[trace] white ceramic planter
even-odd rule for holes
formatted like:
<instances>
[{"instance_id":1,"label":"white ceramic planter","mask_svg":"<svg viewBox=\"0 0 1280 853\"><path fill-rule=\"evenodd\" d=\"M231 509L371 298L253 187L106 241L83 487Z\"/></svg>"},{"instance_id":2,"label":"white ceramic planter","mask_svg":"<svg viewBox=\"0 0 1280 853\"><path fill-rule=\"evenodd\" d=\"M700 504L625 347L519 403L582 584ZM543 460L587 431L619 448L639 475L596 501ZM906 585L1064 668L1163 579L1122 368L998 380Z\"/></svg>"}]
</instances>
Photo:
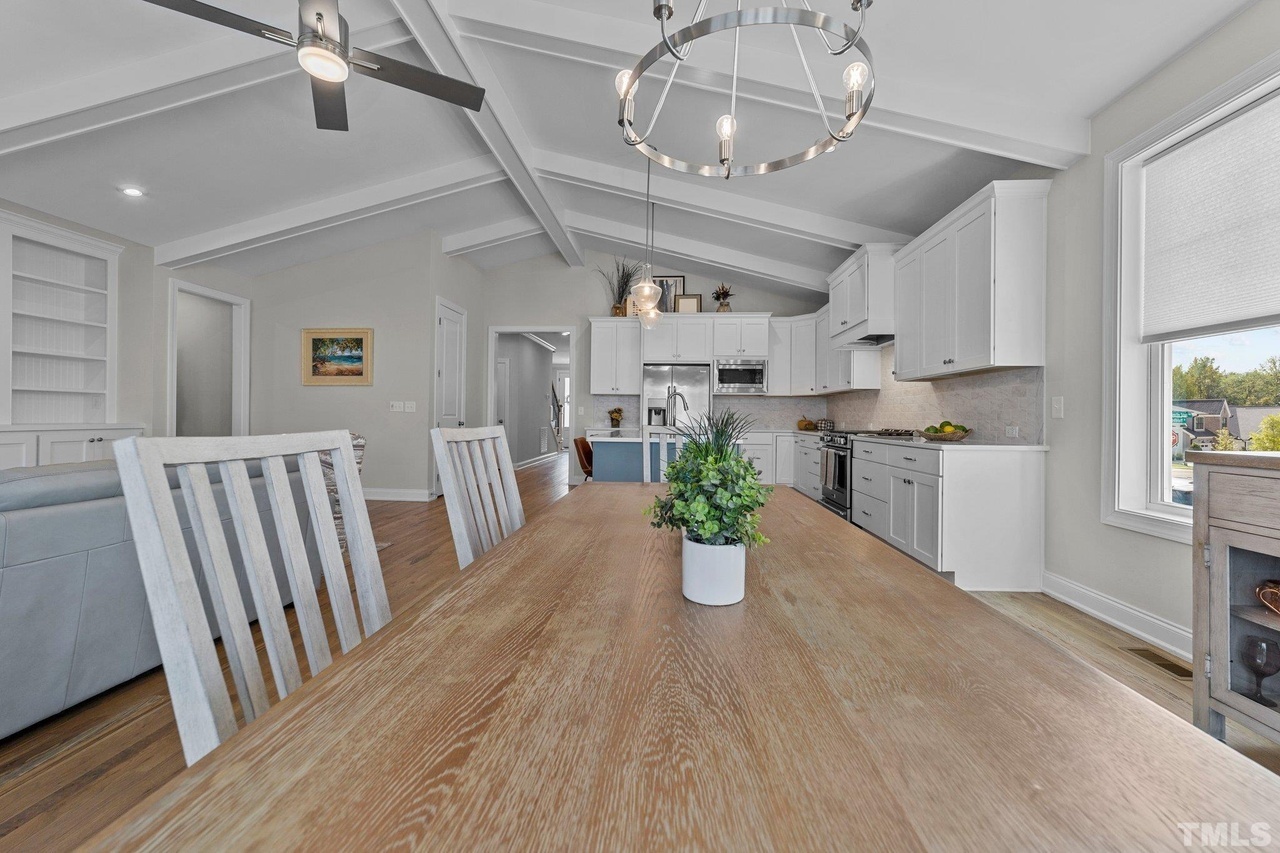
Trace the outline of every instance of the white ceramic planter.
<instances>
[{"instance_id":1,"label":"white ceramic planter","mask_svg":"<svg viewBox=\"0 0 1280 853\"><path fill-rule=\"evenodd\" d=\"M728 605L740 602L745 594L746 545L708 545L694 542L685 536L683 540L682 565L682 589L684 597L696 603L707 605Z\"/></svg>"}]
</instances>

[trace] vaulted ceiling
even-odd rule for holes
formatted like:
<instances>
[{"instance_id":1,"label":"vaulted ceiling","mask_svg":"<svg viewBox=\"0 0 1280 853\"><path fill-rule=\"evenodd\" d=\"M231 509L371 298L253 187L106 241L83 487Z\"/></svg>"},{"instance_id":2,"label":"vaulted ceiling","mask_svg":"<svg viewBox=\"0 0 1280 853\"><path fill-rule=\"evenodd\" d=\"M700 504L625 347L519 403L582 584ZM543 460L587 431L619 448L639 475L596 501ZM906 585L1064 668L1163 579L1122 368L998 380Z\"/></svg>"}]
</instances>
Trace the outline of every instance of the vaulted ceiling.
<instances>
[{"instance_id":1,"label":"vaulted ceiling","mask_svg":"<svg viewBox=\"0 0 1280 853\"><path fill-rule=\"evenodd\" d=\"M341 0L354 44L474 82L489 90L485 108L476 114L356 75L347 82L350 133L315 130L307 79L289 49L135 0L8 0L6 52L0 53L0 197L155 247L159 263L176 267L211 261L252 276L430 227L443 235L445 251L488 268L554 252L576 266L590 248L639 257L645 237L646 160L621 140L612 78L659 40L649 0ZM822 290L825 277L858 243L907 240L990 180L1008 177L1028 163L1063 169L1088 152L1090 116L1254 0L1136 0L1096 5L1087 11L1046 0L878 0L866 16L878 74L875 104L853 139L811 163L771 175L723 180L652 170L659 263L716 278ZM821 127L791 36L756 27L741 38L738 160L780 156L812 143ZM651 139L664 151L701 160L714 159L713 119L728 109L732 39L705 39L682 67ZM850 60L827 57L812 33L801 33L827 111L842 113L841 69ZM297 0L212 0L219 7L295 31ZM663 81L647 74L637 96L638 125L647 125ZM852 21L848 0L811 0L813 8ZM687 22L696 2L676 0L676 22ZM125 183L146 188L142 199L127 199L117 191ZM710 12L728 11L737 0L708 0Z\"/></svg>"}]
</instances>

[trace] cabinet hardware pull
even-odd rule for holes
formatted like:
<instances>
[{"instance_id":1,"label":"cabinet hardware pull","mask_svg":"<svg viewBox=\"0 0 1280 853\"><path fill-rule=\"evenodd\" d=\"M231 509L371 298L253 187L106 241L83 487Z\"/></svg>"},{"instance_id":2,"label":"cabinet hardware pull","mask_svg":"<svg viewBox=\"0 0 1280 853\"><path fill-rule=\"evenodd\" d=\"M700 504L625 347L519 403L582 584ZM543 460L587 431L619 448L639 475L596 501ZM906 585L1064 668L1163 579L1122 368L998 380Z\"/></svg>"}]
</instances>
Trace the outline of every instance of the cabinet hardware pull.
<instances>
[{"instance_id":1,"label":"cabinet hardware pull","mask_svg":"<svg viewBox=\"0 0 1280 853\"><path fill-rule=\"evenodd\" d=\"M863 480L868 482L872 482L872 478L871 478L864 476L862 478Z\"/></svg>"},{"instance_id":2,"label":"cabinet hardware pull","mask_svg":"<svg viewBox=\"0 0 1280 853\"><path fill-rule=\"evenodd\" d=\"M874 452L873 451L865 449L861 451L865 454L871 454Z\"/></svg>"},{"instance_id":3,"label":"cabinet hardware pull","mask_svg":"<svg viewBox=\"0 0 1280 853\"><path fill-rule=\"evenodd\" d=\"M861 511L864 516L866 516L870 517L872 515L870 513L864 510L862 511Z\"/></svg>"},{"instance_id":4,"label":"cabinet hardware pull","mask_svg":"<svg viewBox=\"0 0 1280 853\"><path fill-rule=\"evenodd\" d=\"M917 461L917 459L913 457L907 457L903 456L904 461L909 461L913 462Z\"/></svg>"}]
</instances>

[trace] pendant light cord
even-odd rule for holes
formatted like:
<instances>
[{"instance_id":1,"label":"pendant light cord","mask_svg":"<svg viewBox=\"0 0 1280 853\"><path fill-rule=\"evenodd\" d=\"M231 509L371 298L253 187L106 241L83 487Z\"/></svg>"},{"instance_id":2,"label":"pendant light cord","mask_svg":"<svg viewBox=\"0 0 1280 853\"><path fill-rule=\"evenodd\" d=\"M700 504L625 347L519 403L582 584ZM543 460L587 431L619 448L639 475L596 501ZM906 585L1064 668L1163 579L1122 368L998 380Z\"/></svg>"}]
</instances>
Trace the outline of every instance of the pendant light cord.
<instances>
[{"instance_id":1,"label":"pendant light cord","mask_svg":"<svg viewBox=\"0 0 1280 853\"><path fill-rule=\"evenodd\" d=\"M654 207L651 197L652 160L647 159L646 190L646 263L649 267L652 275L653 236L654 226Z\"/></svg>"}]
</instances>

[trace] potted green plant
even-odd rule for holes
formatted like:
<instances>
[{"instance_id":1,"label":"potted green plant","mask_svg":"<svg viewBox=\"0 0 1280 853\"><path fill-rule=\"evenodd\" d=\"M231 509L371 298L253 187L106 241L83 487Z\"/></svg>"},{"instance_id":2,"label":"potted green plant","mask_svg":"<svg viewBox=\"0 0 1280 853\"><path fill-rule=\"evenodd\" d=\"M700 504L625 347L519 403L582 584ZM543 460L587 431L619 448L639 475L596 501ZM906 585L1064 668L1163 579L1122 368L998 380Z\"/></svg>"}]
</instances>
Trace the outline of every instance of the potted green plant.
<instances>
[{"instance_id":1,"label":"potted green plant","mask_svg":"<svg viewBox=\"0 0 1280 853\"><path fill-rule=\"evenodd\" d=\"M614 270L608 272L597 267L597 272L604 280L609 297L612 301L611 312L612 316L619 317L626 316L625 304L633 284L643 271L643 264L637 262L633 263L626 260L614 257Z\"/></svg>"},{"instance_id":2,"label":"potted green plant","mask_svg":"<svg viewBox=\"0 0 1280 853\"><path fill-rule=\"evenodd\" d=\"M683 532L682 588L685 598L706 605L726 605L740 602L745 594L746 549L769 542L759 530L759 511L773 491L761 483L755 467L739 452L739 444L751 426L751 421L730 409L719 413L702 416L677 432L685 441L679 455L667 465L668 492L645 511L652 516L652 527L676 529Z\"/></svg>"}]
</instances>

